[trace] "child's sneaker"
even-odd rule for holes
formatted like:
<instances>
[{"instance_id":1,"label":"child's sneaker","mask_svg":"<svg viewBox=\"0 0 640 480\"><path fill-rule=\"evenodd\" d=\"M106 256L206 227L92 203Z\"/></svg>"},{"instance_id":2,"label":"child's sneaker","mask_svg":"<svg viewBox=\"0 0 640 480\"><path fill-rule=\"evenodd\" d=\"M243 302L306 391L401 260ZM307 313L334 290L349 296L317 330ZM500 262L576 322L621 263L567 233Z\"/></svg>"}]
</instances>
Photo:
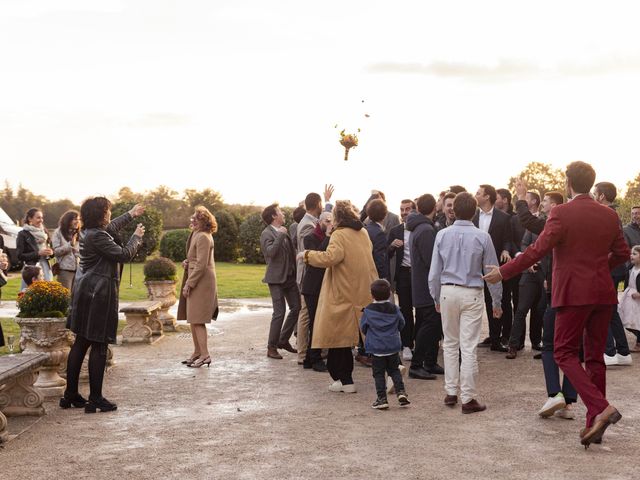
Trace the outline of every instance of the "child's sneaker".
<instances>
[{"instance_id":1,"label":"child's sneaker","mask_svg":"<svg viewBox=\"0 0 640 480\"><path fill-rule=\"evenodd\" d=\"M372 404L372 408L376 409L380 409L380 410L389 408L389 406L386 398L377 398L375 402Z\"/></svg>"},{"instance_id":2,"label":"child's sneaker","mask_svg":"<svg viewBox=\"0 0 640 480\"><path fill-rule=\"evenodd\" d=\"M404 392L400 392L397 396L400 406L406 406L410 404L411 403L408 398L406 393Z\"/></svg>"}]
</instances>

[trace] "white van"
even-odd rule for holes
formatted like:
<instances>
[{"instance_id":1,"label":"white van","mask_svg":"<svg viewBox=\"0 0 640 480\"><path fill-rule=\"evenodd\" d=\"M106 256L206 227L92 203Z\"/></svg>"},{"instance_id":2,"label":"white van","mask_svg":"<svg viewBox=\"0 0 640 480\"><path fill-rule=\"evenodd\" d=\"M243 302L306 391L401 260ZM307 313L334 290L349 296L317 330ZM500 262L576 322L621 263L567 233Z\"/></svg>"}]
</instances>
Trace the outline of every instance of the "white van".
<instances>
[{"instance_id":1,"label":"white van","mask_svg":"<svg viewBox=\"0 0 640 480\"><path fill-rule=\"evenodd\" d=\"M15 225L11 219L1 207L0 209L0 235L2 235L4 243L4 250L8 257L10 264L10 268L16 266L20 263L17 258L16 242L18 233L20 232L21 228Z\"/></svg>"}]
</instances>

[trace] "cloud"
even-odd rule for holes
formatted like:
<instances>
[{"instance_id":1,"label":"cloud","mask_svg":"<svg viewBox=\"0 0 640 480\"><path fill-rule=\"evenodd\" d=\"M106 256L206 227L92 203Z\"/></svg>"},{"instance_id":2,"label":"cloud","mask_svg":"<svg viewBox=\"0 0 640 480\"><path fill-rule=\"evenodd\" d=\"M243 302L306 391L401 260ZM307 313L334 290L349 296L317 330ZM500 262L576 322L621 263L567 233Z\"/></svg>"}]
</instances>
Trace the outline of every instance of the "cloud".
<instances>
[{"instance_id":1,"label":"cloud","mask_svg":"<svg viewBox=\"0 0 640 480\"><path fill-rule=\"evenodd\" d=\"M545 67L517 60L503 59L492 65L457 62L436 61L428 64L414 63L382 62L370 65L365 69L371 73L394 74L411 74L428 75L436 77L465 79L471 81L483 81L498 82L529 79L540 77L564 76L571 77L601 75L623 73L640 72L640 56L632 57L620 57L610 56L586 63L563 62L549 67Z\"/></svg>"}]
</instances>

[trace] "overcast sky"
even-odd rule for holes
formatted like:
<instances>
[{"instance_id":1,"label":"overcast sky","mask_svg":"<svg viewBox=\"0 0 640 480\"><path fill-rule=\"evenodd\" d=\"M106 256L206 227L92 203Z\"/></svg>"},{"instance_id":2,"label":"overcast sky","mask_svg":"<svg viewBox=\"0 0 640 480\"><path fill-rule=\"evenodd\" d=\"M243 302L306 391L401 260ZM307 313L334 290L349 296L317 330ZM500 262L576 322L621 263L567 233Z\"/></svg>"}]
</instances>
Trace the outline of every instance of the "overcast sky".
<instances>
[{"instance_id":1,"label":"overcast sky","mask_svg":"<svg viewBox=\"0 0 640 480\"><path fill-rule=\"evenodd\" d=\"M600 180L609 180L621 187L640 170L640 89L640 40L637 2L503 1L330 1L64 0L0 0L0 176L54 199L66 196L77 201L94 194L113 195L124 184L139 192L163 184L178 190L209 187L220 191L227 202L266 204L275 201L292 205L327 182L336 184L336 198L350 198L361 205L372 188L384 190L394 209L401 198L437 192L456 182L473 189L485 182L501 187L530 161L542 161L560 168L576 158L594 164ZM340 129L361 130L359 143L346 163L338 141Z\"/></svg>"}]
</instances>

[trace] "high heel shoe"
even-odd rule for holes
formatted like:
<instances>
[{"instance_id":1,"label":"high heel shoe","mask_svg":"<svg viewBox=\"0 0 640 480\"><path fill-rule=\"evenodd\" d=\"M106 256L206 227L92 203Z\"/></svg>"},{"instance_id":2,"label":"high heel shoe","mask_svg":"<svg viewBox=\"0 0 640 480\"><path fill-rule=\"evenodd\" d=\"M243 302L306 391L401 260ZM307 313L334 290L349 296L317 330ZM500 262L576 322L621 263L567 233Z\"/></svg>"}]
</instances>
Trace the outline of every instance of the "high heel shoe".
<instances>
[{"instance_id":1,"label":"high heel shoe","mask_svg":"<svg viewBox=\"0 0 640 480\"><path fill-rule=\"evenodd\" d=\"M66 409L73 407L78 408L82 408L86 406L87 400L78 393L72 395L68 395L66 394L61 398L60 397L59 405L61 408Z\"/></svg>"},{"instance_id":2,"label":"high heel shoe","mask_svg":"<svg viewBox=\"0 0 640 480\"><path fill-rule=\"evenodd\" d=\"M207 365L208 369L210 366L211 360L210 355L206 357L201 359L200 358L195 361L191 364L188 364L189 367L194 368L199 368L204 365Z\"/></svg>"},{"instance_id":3,"label":"high heel shoe","mask_svg":"<svg viewBox=\"0 0 640 480\"><path fill-rule=\"evenodd\" d=\"M89 400L85 406L85 413L96 413L96 410L100 410L102 412L106 412L113 411L117 410L117 405L107 400L106 398L102 397L100 399L94 400L90 396Z\"/></svg>"},{"instance_id":4,"label":"high heel shoe","mask_svg":"<svg viewBox=\"0 0 640 480\"><path fill-rule=\"evenodd\" d=\"M182 361L181 363L185 365L189 366L195 362L199 357L199 354L196 354L194 355L188 359Z\"/></svg>"}]
</instances>

